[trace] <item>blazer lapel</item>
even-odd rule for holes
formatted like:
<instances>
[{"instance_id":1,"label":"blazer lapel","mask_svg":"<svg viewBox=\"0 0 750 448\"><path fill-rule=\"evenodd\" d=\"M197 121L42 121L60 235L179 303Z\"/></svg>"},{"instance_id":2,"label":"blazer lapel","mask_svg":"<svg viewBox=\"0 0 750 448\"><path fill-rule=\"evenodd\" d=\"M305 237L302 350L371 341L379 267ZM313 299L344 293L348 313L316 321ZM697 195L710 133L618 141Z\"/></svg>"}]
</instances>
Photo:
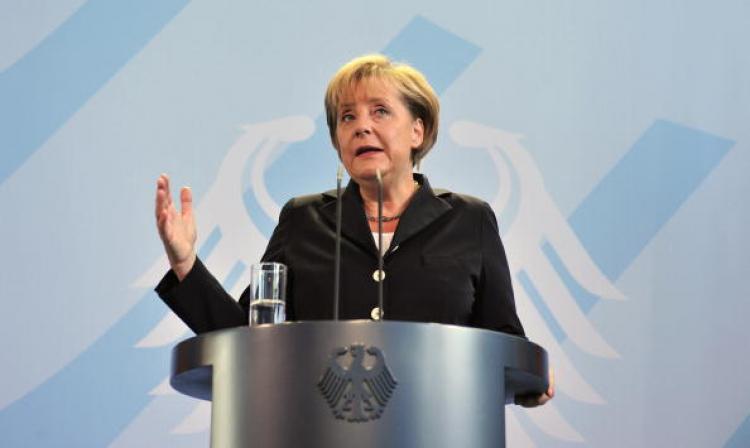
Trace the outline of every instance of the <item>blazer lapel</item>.
<instances>
[{"instance_id":1,"label":"blazer lapel","mask_svg":"<svg viewBox=\"0 0 750 448\"><path fill-rule=\"evenodd\" d=\"M358 186L354 181L350 181L342 193L342 237L345 237L372 253L373 256L377 257L377 249L366 219L361 197L358 190ZM335 232L336 212L336 190L330 190L322 194L333 200L328 201L321 206L320 211L321 215L329 222Z\"/></svg>"},{"instance_id":2,"label":"blazer lapel","mask_svg":"<svg viewBox=\"0 0 750 448\"><path fill-rule=\"evenodd\" d=\"M426 177L420 174L414 174L414 178L420 183L420 188L415 194L407 208L402 215L393 239L392 248L402 243L425 228L453 207L434 193Z\"/></svg>"}]
</instances>

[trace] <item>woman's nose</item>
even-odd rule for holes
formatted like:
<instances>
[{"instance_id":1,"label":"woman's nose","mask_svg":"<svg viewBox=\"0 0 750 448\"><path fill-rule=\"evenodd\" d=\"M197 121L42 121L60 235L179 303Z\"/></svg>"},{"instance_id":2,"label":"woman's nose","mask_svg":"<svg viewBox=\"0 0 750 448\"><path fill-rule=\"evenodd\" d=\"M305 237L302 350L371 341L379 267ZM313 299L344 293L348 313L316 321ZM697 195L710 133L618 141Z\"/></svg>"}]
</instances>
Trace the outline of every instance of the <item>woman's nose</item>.
<instances>
[{"instance_id":1,"label":"woman's nose","mask_svg":"<svg viewBox=\"0 0 750 448\"><path fill-rule=\"evenodd\" d=\"M360 115L357 119L355 125L355 134L357 137L372 133L372 122L369 116L365 115Z\"/></svg>"},{"instance_id":2,"label":"woman's nose","mask_svg":"<svg viewBox=\"0 0 750 448\"><path fill-rule=\"evenodd\" d=\"M355 131L355 136L360 137L366 135L370 135L371 131L369 127L359 126L361 127L356 128Z\"/></svg>"}]
</instances>

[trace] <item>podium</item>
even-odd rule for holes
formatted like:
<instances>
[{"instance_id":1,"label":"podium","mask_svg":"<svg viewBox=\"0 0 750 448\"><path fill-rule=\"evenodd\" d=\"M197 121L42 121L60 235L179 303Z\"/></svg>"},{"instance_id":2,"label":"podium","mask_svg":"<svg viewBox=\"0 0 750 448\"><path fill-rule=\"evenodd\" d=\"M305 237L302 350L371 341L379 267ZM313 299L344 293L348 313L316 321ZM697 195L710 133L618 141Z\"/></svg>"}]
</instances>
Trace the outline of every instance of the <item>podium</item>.
<instances>
[{"instance_id":1,"label":"podium","mask_svg":"<svg viewBox=\"0 0 750 448\"><path fill-rule=\"evenodd\" d=\"M390 447L505 447L504 405L512 402L516 395L541 393L547 390L547 355L543 348L523 338L487 330L439 324L392 321L309 321L227 329L204 334L183 341L173 348L171 384L177 391L199 399L212 400L211 447Z\"/></svg>"}]
</instances>

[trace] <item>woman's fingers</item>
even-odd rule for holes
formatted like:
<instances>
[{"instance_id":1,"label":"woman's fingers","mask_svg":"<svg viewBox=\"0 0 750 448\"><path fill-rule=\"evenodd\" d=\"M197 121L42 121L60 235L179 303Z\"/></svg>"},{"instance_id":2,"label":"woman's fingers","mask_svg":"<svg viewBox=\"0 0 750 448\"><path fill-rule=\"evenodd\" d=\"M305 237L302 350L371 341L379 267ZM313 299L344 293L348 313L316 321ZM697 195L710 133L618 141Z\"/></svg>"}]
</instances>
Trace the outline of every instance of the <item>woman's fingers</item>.
<instances>
[{"instance_id":1,"label":"woman's fingers","mask_svg":"<svg viewBox=\"0 0 750 448\"><path fill-rule=\"evenodd\" d=\"M190 187L183 187L180 192L181 206L181 212L183 219L192 219L192 193Z\"/></svg>"},{"instance_id":2,"label":"woman's fingers","mask_svg":"<svg viewBox=\"0 0 750 448\"><path fill-rule=\"evenodd\" d=\"M550 399L554 397L555 393L555 382L554 369L551 367L549 367L549 386L546 395L548 395Z\"/></svg>"},{"instance_id":3,"label":"woman's fingers","mask_svg":"<svg viewBox=\"0 0 750 448\"><path fill-rule=\"evenodd\" d=\"M157 227L160 235L165 244L168 244L173 238L176 214L176 211L172 202L169 184L169 177L165 174L161 174L157 180L157 185L155 211Z\"/></svg>"},{"instance_id":4,"label":"woman's fingers","mask_svg":"<svg viewBox=\"0 0 750 448\"><path fill-rule=\"evenodd\" d=\"M155 214L158 221L160 215L162 211L167 209L171 203L171 197L169 189L169 177L165 174L161 174L157 180L157 186L155 206Z\"/></svg>"},{"instance_id":5,"label":"woman's fingers","mask_svg":"<svg viewBox=\"0 0 750 448\"><path fill-rule=\"evenodd\" d=\"M157 227L169 255L177 259L184 258L186 250L191 249L195 239L195 232L192 199L192 190L188 187L183 187L180 191L180 210L178 211L171 197L169 176L162 174L157 178L157 185L155 211Z\"/></svg>"},{"instance_id":6,"label":"woman's fingers","mask_svg":"<svg viewBox=\"0 0 750 448\"><path fill-rule=\"evenodd\" d=\"M157 180L157 185L155 203L155 215L158 232L163 243L171 266L178 278L182 280L192 268L195 259L194 246L196 239L196 234L193 214L192 193L189 187L185 187L180 190L180 211L178 212L172 200L169 177L165 174L161 174Z\"/></svg>"}]
</instances>

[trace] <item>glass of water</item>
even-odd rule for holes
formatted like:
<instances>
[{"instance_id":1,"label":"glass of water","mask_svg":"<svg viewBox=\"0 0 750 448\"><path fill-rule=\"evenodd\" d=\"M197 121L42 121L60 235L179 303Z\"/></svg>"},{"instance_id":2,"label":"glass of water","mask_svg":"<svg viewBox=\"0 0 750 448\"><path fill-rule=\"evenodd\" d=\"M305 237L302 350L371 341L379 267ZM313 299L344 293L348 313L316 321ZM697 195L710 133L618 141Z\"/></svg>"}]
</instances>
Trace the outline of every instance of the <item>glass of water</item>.
<instances>
[{"instance_id":1,"label":"glass of water","mask_svg":"<svg viewBox=\"0 0 750 448\"><path fill-rule=\"evenodd\" d=\"M251 268L251 288L249 325L254 326L262 324L272 324L284 322L286 318L285 308L286 296L287 269L284 264L273 262L254 263Z\"/></svg>"}]
</instances>

